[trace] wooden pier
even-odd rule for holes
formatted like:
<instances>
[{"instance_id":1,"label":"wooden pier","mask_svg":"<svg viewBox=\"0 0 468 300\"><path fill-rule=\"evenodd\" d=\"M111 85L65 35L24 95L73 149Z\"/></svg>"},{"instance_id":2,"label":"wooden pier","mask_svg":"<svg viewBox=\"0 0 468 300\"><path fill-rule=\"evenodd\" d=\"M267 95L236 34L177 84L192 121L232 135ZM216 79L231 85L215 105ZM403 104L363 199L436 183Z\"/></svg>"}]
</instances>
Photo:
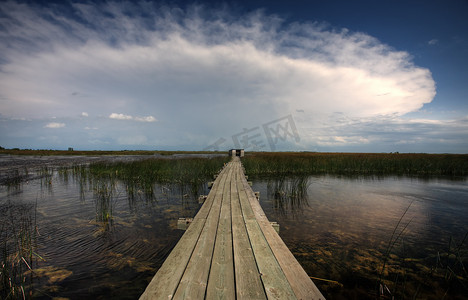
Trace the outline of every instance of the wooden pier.
<instances>
[{"instance_id":1,"label":"wooden pier","mask_svg":"<svg viewBox=\"0 0 468 300\"><path fill-rule=\"evenodd\" d=\"M239 157L233 157L232 161L225 166L215 180L211 190L199 212L193 219L189 227L149 284L139 299L325 299L307 274L297 261L271 225L260 206L256 196L246 180Z\"/></svg>"}]
</instances>

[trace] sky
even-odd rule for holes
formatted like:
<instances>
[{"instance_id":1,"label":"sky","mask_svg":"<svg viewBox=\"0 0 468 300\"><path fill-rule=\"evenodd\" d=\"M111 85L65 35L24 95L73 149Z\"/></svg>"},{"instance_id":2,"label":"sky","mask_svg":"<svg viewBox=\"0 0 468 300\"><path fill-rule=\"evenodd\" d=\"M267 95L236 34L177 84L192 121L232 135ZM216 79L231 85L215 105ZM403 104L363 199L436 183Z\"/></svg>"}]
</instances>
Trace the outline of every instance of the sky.
<instances>
[{"instance_id":1,"label":"sky","mask_svg":"<svg viewBox=\"0 0 468 300\"><path fill-rule=\"evenodd\" d=\"M274 1L252 0L248 1L164 1L0 1L0 146L5 148L99 150L209 150L224 151L233 147L256 151L385 152L468 153L468 0L429 1Z\"/></svg>"}]
</instances>

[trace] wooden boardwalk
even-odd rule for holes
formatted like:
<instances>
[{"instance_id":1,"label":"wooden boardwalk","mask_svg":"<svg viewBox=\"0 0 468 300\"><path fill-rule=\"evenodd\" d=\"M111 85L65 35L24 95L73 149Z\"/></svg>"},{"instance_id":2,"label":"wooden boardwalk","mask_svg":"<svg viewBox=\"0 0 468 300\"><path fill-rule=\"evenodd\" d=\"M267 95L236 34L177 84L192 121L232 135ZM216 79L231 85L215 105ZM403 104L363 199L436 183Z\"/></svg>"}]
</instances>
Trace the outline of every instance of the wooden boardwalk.
<instances>
[{"instance_id":1,"label":"wooden boardwalk","mask_svg":"<svg viewBox=\"0 0 468 300\"><path fill-rule=\"evenodd\" d=\"M265 215L254 193L248 184L238 157L234 157L232 161L225 166L216 179L204 204L182 237L145 290L139 299L325 299L273 228Z\"/></svg>"}]
</instances>

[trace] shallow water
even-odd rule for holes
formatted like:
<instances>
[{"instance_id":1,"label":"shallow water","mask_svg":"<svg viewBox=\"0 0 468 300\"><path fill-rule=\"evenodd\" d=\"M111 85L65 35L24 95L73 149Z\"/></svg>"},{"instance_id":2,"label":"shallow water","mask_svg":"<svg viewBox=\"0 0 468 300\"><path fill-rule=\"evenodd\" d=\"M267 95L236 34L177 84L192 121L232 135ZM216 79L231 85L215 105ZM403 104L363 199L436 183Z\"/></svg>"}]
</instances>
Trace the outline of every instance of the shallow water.
<instances>
[{"instance_id":1,"label":"shallow water","mask_svg":"<svg viewBox=\"0 0 468 300\"><path fill-rule=\"evenodd\" d=\"M270 221L280 222L280 235L304 267L310 276L336 281L332 283L322 280L313 280L328 298L375 298L379 289L379 278L383 280L384 295L390 298L390 293L398 298L406 298L441 299L447 291L446 299L458 296L462 299L468 294L468 277L464 268L468 262L468 239L458 248L468 232L468 187L465 180L431 179L400 177L361 177L313 176L308 178L305 199L288 198L288 192L278 195L275 181L257 180L252 188L261 192L260 202ZM288 191L288 186L282 190Z\"/></svg>"},{"instance_id":2,"label":"shallow water","mask_svg":"<svg viewBox=\"0 0 468 300\"><path fill-rule=\"evenodd\" d=\"M149 281L182 235L183 231L177 229L177 218L182 217L190 217L195 215L200 206L196 197L180 186L157 185L152 198L148 199L142 190L131 197L127 194L126 186L117 182L112 188L110 195L106 213L111 214L107 220L102 220L102 201L96 191L96 186L88 183L83 183L71 176L66 177L55 172L51 178L31 180L18 186L0 188L0 207L6 210L7 207L22 207L28 210L37 224L37 253L43 260L34 256L34 297L38 298L63 297L73 299L114 298L123 299L135 299L142 293ZM10 216L3 216L2 224L10 222ZM16 221L20 219L13 217Z\"/></svg>"},{"instance_id":3,"label":"shallow water","mask_svg":"<svg viewBox=\"0 0 468 300\"><path fill-rule=\"evenodd\" d=\"M379 278L381 278L385 295L389 296L387 289L398 298L418 297L440 299L445 292L452 297L467 295L467 274L461 266L468 264L468 241L458 248L468 230L468 190L466 180L428 179L401 177L362 177L312 176L301 180L290 178L282 181L261 179L254 180L253 189L260 192L260 202L269 219L280 223L280 235L310 276L328 280L313 280L329 299L354 298L358 299L375 298L379 289ZM182 217L193 217L200 207L197 197L182 187L174 185L155 185L153 197L148 197L142 190L129 197L125 185L120 182L96 184L81 180L68 173L55 171L47 177L38 178L10 187L2 186L0 190L0 208L19 207L31 214L37 227L36 250L38 256L34 256L33 296L44 300L53 297L101 299L107 298L134 299L139 296L183 233L177 229L177 218ZM2 215L2 223L13 221L14 215ZM300 192L291 187L299 181L302 185ZM389 248L392 233L396 242ZM201 194L207 194L207 187L202 187Z\"/></svg>"}]
</instances>

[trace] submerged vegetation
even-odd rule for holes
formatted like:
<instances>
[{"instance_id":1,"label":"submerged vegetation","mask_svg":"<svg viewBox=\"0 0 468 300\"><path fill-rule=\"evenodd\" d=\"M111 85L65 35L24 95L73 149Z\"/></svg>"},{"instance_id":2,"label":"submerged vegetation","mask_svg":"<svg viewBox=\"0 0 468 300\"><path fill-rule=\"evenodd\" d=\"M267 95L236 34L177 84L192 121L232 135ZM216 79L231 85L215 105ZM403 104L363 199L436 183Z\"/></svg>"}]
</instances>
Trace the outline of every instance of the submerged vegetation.
<instances>
[{"instance_id":1,"label":"submerged vegetation","mask_svg":"<svg viewBox=\"0 0 468 300\"><path fill-rule=\"evenodd\" d=\"M18 204L7 202L1 204L0 209L0 239L1 262L0 263L0 299L24 299L31 297L32 271L38 258L42 258L36 252L36 238L37 228L36 226L35 207L30 205Z\"/></svg>"},{"instance_id":2,"label":"submerged vegetation","mask_svg":"<svg viewBox=\"0 0 468 300\"><path fill-rule=\"evenodd\" d=\"M468 290L468 274L465 266L468 260L468 256L466 244L468 235L467 231L461 241L456 241L451 235L449 239L448 247L425 249L426 253L423 257L416 258L411 255L409 249L411 245L406 239L406 234L411 230L407 229L414 219L405 217L414 201L412 201L401 216L394 229L390 238L382 259L382 266L378 275L377 288L377 292L380 298L403 299L417 299L421 298L428 299L462 299Z\"/></svg>"},{"instance_id":3,"label":"submerged vegetation","mask_svg":"<svg viewBox=\"0 0 468 300\"><path fill-rule=\"evenodd\" d=\"M466 243L468 233L460 239L459 234L452 238L453 232L449 232L450 238L448 245L431 246L425 249L415 250L414 237L410 235L412 222L421 222L406 215L412 204L409 205L394 228L386 247L382 241L380 245L362 251L355 249L336 252L333 245L336 241L329 240L322 249L305 251L310 253L318 263L314 266L314 270L322 268L326 269L325 278L338 280L340 283L320 280L318 285L322 291L329 295L346 295L353 297L375 299L462 299L468 288L468 275L465 267L468 259ZM421 177L430 176L444 176L466 178L468 174L468 155L435 154L397 154L329 153L248 153L242 161L247 174L266 179L269 198L277 216L286 215L286 218L309 207L310 175L342 175L413 176ZM356 266L348 266L340 259L352 257L357 261ZM337 265L337 273L330 272L330 265ZM335 236L330 231L325 235Z\"/></svg>"},{"instance_id":4,"label":"submerged vegetation","mask_svg":"<svg viewBox=\"0 0 468 300\"><path fill-rule=\"evenodd\" d=\"M468 154L415 154L381 153L308 153L304 152L298 153L274 153L260 152L258 153L251 153L243 159L243 164L248 174L264 176L273 175L301 175L324 174L363 175L415 175L456 176L468 176Z\"/></svg>"},{"instance_id":5,"label":"submerged vegetation","mask_svg":"<svg viewBox=\"0 0 468 300\"><path fill-rule=\"evenodd\" d=\"M449 243L433 249L424 249L422 254L415 255L412 245L411 227L416 220L409 216L410 204L394 227L390 224L390 234L366 249L345 249L341 252L337 250L350 239L359 239L339 227L341 235L327 227L323 244L315 248L306 244L293 245L303 257L310 255L318 261L316 265L311 263L311 269L316 270L322 266L326 271L322 277L337 280L319 284L320 288L331 295L343 293L346 289L351 295L358 289L365 289L362 295L374 298L395 299L421 298L434 290L438 292L433 298L448 298L467 290L467 235L450 237ZM24 168L16 170L1 183L13 192L26 185L27 180L40 180L40 187L53 188L56 184L57 175L61 184L77 184L80 194L75 193L76 200L85 206L85 195L92 195L91 218L95 211L97 224L105 229L123 223L120 215L119 198L128 197L128 206L138 203L144 205L143 199L152 205L164 202L152 201L169 190L176 190L185 199L186 195L198 196L201 188L231 159L227 156L206 158L178 156L161 158L167 152L140 160L124 161L104 161L58 168L46 166L36 170ZM272 208L286 219L292 215L314 209L323 213L324 209L310 204L314 188L310 174L354 175L463 176L468 176L468 155L328 153L249 153L241 160L249 176L266 177L266 191ZM0 286L2 299L28 298L32 295L33 275L40 276L36 261L43 259L36 253L36 221L34 206L14 205L6 201L0 208L1 249L2 253ZM165 206L164 213L177 217L179 207ZM310 220L297 219L313 226L320 221L314 218ZM153 224L144 224L145 228L158 228ZM67 154L79 155L78 151L71 151ZM155 153L132 152L138 155ZM85 155L100 155L92 151ZM57 155L65 155L64 151Z\"/></svg>"},{"instance_id":6,"label":"submerged vegetation","mask_svg":"<svg viewBox=\"0 0 468 300\"><path fill-rule=\"evenodd\" d=\"M138 199L152 200L163 193L156 189L162 188L163 192L174 190L185 196L187 191L198 197L198 192L221 168L229 159L228 155L221 157L214 157L150 158L141 160L123 161L105 161L61 167L45 166L31 170L26 168L7 174L1 183L10 195L20 194L23 187L30 185L29 181L33 179L37 180L37 186L47 194L53 194L53 189L62 184L67 185L71 182L78 183L80 194L76 196L78 202L84 204L85 196L91 194L94 202L96 222L86 223L98 225L100 234L113 228L115 215L120 213L116 208L120 197L125 194L131 201ZM47 276L38 266L38 262L43 258L36 252L38 230L36 224L36 204L13 203L9 201L0 201L0 259L0 299L29 299L44 291L37 289L38 278ZM45 267L54 269L53 265Z\"/></svg>"},{"instance_id":7,"label":"submerged vegetation","mask_svg":"<svg viewBox=\"0 0 468 300\"><path fill-rule=\"evenodd\" d=\"M297 176L287 177L283 176L278 178L268 180L267 185L267 189L268 197L273 200L273 207L279 212L283 214L294 212L299 212L303 207L308 205L308 192L307 192L309 185L307 176L301 175L303 176Z\"/></svg>"},{"instance_id":8,"label":"submerged vegetation","mask_svg":"<svg viewBox=\"0 0 468 300\"><path fill-rule=\"evenodd\" d=\"M96 207L96 220L105 223L112 222L113 210L113 205L115 190L115 180L97 180L93 182L93 190Z\"/></svg>"},{"instance_id":9,"label":"submerged vegetation","mask_svg":"<svg viewBox=\"0 0 468 300\"><path fill-rule=\"evenodd\" d=\"M84 193L84 189L90 186L93 191L96 204L96 221L107 223L112 222L115 193L116 191L115 187L117 181L122 182L126 188L126 192L127 196L130 200L134 200L142 194L146 200L153 200L155 197L155 192L156 184L163 185L176 185L183 191L188 188L192 195L197 196L204 183L217 173L222 165L230 159L226 156L224 157L202 158L193 158L165 159L155 158L126 162L99 162L93 163L88 166L81 165L73 167L73 174L80 184L82 196ZM65 168L61 173L64 178L68 172Z\"/></svg>"}]
</instances>

